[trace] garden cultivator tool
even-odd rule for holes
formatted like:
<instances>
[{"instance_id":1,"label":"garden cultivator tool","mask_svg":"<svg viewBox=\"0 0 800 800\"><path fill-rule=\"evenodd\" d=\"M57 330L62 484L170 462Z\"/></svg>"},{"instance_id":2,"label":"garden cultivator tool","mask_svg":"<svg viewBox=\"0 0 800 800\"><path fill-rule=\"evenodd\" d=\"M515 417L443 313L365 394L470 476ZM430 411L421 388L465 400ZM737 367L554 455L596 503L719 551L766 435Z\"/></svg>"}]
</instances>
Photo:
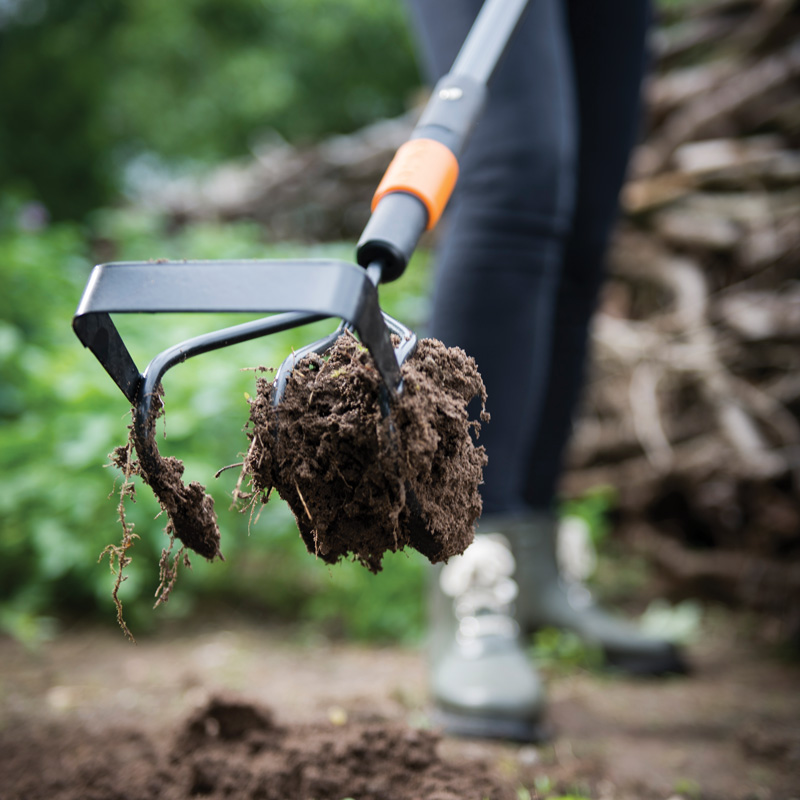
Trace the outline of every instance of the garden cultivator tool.
<instances>
[{"instance_id":1,"label":"garden cultivator tool","mask_svg":"<svg viewBox=\"0 0 800 800\"><path fill-rule=\"evenodd\" d=\"M160 383L167 370L186 359L206 352L331 317L342 320L334 333L293 353L282 364L273 385L272 402L279 405L294 366L306 355L326 352L347 330L356 332L381 377L380 413L389 418L390 446L397 449L391 406L403 392L401 368L418 343L412 331L380 310L377 286L401 277L422 234L436 225L456 184L459 156L482 109L489 79L526 7L524 0L487 0L449 73L439 81L409 141L400 147L373 197L372 214L357 246L357 265L335 260L239 260L122 262L95 266L74 318L73 327L81 342L94 354L133 406L133 438L141 471L168 512L176 536L209 559L218 554L219 533L213 513L213 502L199 485L173 487L159 482L164 465L154 442L155 420L161 410ZM271 316L193 338L163 351L140 373L111 318L114 313L263 312ZM425 549L426 521L412 489L405 490L414 544L433 560L440 552ZM208 521L201 539L189 534L186 510L205 503ZM393 347L392 335L399 337L399 347Z\"/></svg>"},{"instance_id":2,"label":"garden cultivator tool","mask_svg":"<svg viewBox=\"0 0 800 800\"><path fill-rule=\"evenodd\" d=\"M459 155L481 111L489 79L527 4L524 0L487 0L448 75L441 79L408 142L401 146L374 195L372 213L357 247L358 266L335 260L248 260L116 262L95 266L72 322L78 338L95 355L135 409L135 426L142 428L151 414L154 393L166 371L189 357L329 317L339 317L344 323L330 336L296 352L285 361L278 373L278 399L292 366L306 353L324 351L347 327L355 330L376 363L389 399L402 391L400 367L413 351L416 339L411 331L379 310L377 285L400 278L423 232L435 226L456 183ZM109 315L165 312L282 312L273 316L193 338L163 351L140 373ZM390 340L392 332L401 338L401 346L395 351Z\"/></svg>"},{"instance_id":3,"label":"garden cultivator tool","mask_svg":"<svg viewBox=\"0 0 800 800\"><path fill-rule=\"evenodd\" d=\"M398 351L401 359L407 358L416 341L410 330L380 311L375 283L375 269L367 270L345 262L330 260L299 261L291 260L119 262L95 266L73 321L73 328L83 344L91 350L134 407L134 428L143 435L152 413L157 390L166 371L190 357L330 317L338 317L354 328L371 354L390 395L396 394L401 386L398 358L391 343L390 332L402 336L405 346ZM140 374L111 318L111 313L156 313L160 312L282 312L269 317L205 334L173 346L156 356ZM292 359L299 358L322 345L318 343L298 351ZM278 373L285 384L288 360Z\"/></svg>"}]
</instances>

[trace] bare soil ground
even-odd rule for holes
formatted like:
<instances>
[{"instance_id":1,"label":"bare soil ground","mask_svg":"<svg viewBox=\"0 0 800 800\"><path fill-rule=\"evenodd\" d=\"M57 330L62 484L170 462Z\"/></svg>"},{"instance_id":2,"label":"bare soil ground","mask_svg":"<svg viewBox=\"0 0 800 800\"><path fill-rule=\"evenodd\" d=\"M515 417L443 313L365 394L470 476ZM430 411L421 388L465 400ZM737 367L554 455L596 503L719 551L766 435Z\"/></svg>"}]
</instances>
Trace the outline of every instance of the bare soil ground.
<instances>
[{"instance_id":1,"label":"bare soil ground","mask_svg":"<svg viewBox=\"0 0 800 800\"><path fill-rule=\"evenodd\" d=\"M0 639L0 798L46 796L29 789L60 760L90 748L94 759L151 759L187 730L186 720L219 691L273 709L276 723L289 729L304 725L338 727L343 733L358 726L424 725L427 719L424 654L408 649L363 647L266 628L231 624L202 630L163 632L134 646L113 630L71 630L33 651L9 639ZM554 740L539 747L444 739L437 745L442 761L473 765L484 760L519 797L542 798L571 792L598 800L789 800L800 795L800 665L782 660L758 642L749 622L725 612L708 614L700 641L689 651L695 672L689 677L655 682L579 672L548 677ZM27 795L16 794L21 768L26 772ZM92 797L128 796L98 787ZM213 794L201 784L186 794ZM435 797L471 797L462 790ZM233 791L232 798L257 796ZM24 750L29 755L22 761L14 757Z\"/></svg>"}]
</instances>

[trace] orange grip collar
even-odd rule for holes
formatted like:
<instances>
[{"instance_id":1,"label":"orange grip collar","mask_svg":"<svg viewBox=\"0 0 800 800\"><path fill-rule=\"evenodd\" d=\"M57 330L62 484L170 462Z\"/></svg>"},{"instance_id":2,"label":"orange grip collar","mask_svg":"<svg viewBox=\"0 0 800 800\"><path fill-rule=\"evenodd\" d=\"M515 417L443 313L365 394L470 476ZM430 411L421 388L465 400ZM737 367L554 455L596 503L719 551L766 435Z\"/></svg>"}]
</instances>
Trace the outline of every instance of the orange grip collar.
<instances>
[{"instance_id":1,"label":"orange grip collar","mask_svg":"<svg viewBox=\"0 0 800 800\"><path fill-rule=\"evenodd\" d=\"M422 138L408 141L399 148L387 169L374 195L371 207L373 211L384 196L394 192L406 192L418 197L426 207L428 214L427 231L434 227L443 213L457 180L459 169L457 159L450 149L436 140Z\"/></svg>"}]
</instances>

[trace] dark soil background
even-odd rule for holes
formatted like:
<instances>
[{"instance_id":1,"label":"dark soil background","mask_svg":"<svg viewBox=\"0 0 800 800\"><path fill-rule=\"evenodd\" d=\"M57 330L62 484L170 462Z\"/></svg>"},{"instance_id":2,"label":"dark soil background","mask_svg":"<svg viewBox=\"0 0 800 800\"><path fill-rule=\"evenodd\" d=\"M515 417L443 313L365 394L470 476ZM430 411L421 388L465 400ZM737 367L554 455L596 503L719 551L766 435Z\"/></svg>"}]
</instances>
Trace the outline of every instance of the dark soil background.
<instances>
[{"instance_id":1,"label":"dark soil background","mask_svg":"<svg viewBox=\"0 0 800 800\"><path fill-rule=\"evenodd\" d=\"M600 800L789 800L800 796L800 665L781 660L765 643L753 619L718 610L707 613L699 639L689 652L695 670L691 676L656 682L574 670L546 672L555 739L539 747L438 738L418 726L428 723L423 655L415 650L362 647L253 627L223 626L167 632L133 646L114 631L73 630L34 651L8 639L0 640L0 792L4 800L23 798L279 797L283 800L409 798L436 800L531 797L535 799L573 794Z\"/></svg>"}]
</instances>

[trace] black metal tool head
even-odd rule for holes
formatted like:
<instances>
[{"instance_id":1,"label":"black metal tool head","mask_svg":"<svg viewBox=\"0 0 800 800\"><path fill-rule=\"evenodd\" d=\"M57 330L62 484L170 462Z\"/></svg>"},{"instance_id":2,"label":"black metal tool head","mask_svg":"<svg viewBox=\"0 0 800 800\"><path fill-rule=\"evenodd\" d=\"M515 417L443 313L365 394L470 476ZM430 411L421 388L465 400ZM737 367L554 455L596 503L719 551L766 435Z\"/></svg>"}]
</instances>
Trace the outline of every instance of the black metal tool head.
<instances>
[{"instance_id":1,"label":"black metal tool head","mask_svg":"<svg viewBox=\"0 0 800 800\"><path fill-rule=\"evenodd\" d=\"M157 388L167 370L193 356L330 317L339 318L342 323L335 333L289 356L279 370L276 396L280 396L291 368L304 354L326 350L346 327L356 332L374 360L390 399L403 389L399 366L413 351L417 340L410 330L382 312L378 302L377 284L380 280L380 267L365 269L340 260L217 260L201 261L116 262L95 266L73 319L73 327L79 339L94 354L136 410L134 424L142 426L149 420ZM195 337L164 350L140 373L110 316L119 313L165 313L169 312L275 312L272 316ZM401 337L401 345L396 351L390 338L393 333Z\"/></svg>"}]
</instances>

